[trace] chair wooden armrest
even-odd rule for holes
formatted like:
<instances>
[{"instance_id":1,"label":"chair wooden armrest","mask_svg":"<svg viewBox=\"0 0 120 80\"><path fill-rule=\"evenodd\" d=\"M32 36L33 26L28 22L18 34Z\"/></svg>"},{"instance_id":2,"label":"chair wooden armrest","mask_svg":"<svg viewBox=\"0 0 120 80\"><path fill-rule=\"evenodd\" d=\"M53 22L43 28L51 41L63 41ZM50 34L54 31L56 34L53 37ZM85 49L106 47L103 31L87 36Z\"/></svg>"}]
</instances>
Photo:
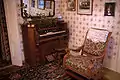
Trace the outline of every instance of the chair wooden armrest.
<instances>
[{"instance_id":1,"label":"chair wooden armrest","mask_svg":"<svg viewBox=\"0 0 120 80\"><path fill-rule=\"evenodd\" d=\"M69 54L65 54L64 59L66 60L69 56Z\"/></svg>"},{"instance_id":2,"label":"chair wooden armrest","mask_svg":"<svg viewBox=\"0 0 120 80\"><path fill-rule=\"evenodd\" d=\"M70 50L78 52L80 52L81 49L83 49L83 46L81 46L76 49L68 49Z\"/></svg>"},{"instance_id":3,"label":"chair wooden armrest","mask_svg":"<svg viewBox=\"0 0 120 80\"><path fill-rule=\"evenodd\" d=\"M66 53L63 59L63 65L65 68L65 62L66 60L69 56L68 52L67 55Z\"/></svg>"}]
</instances>

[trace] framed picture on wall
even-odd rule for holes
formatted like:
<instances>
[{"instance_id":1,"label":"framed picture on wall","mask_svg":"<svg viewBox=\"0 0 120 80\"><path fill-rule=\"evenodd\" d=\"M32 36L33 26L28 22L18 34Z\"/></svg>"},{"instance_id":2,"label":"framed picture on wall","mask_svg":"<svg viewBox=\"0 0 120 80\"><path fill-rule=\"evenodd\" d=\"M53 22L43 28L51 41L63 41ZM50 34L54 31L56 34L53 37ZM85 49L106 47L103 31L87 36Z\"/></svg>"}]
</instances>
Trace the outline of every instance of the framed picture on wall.
<instances>
[{"instance_id":1,"label":"framed picture on wall","mask_svg":"<svg viewBox=\"0 0 120 80\"><path fill-rule=\"evenodd\" d=\"M114 16L115 14L115 2L111 2L109 3L105 3L104 16Z\"/></svg>"},{"instance_id":2,"label":"framed picture on wall","mask_svg":"<svg viewBox=\"0 0 120 80\"><path fill-rule=\"evenodd\" d=\"M77 13L79 14L92 15L93 2L93 0L77 0Z\"/></svg>"},{"instance_id":3,"label":"framed picture on wall","mask_svg":"<svg viewBox=\"0 0 120 80\"><path fill-rule=\"evenodd\" d=\"M50 0L46 0L45 3L45 8L47 9L51 9L51 7L52 1Z\"/></svg>"},{"instance_id":4,"label":"framed picture on wall","mask_svg":"<svg viewBox=\"0 0 120 80\"><path fill-rule=\"evenodd\" d=\"M45 7L45 1L43 0L39 0L37 1L38 3L38 8L40 9L44 9Z\"/></svg>"},{"instance_id":5,"label":"framed picture on wall","mask_svg":"<svg viewBox=\"0 0 120 80\"><path fill-rule=\"evenodd\" d=\"M75 11L76 9L76 0L67 0L67 10L70 11Z\"/></svg>"}]
</instances>

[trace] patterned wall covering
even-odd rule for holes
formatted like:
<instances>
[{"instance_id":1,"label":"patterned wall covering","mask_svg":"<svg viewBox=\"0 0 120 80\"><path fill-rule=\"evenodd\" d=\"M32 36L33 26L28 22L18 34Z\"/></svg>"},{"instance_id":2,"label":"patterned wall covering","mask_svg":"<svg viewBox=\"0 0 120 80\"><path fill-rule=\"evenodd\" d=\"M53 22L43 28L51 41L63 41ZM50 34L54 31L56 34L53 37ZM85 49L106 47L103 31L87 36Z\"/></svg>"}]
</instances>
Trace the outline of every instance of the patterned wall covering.
<instances>
[{"instance_id":1,"label":"patterned wall covering","mask_svg":"<svg viewBox=\"0 0 120 80\"><path fill-rule=\"evenodd\" d=\"M118 46L120 39L119 41L120 32L119 34L120 28L120 0L116 0L115 15L114 17L110 16L104 16L104 8L105 0L94 0L93 5L93 14L91 15L79 15L78 16L77 11L69 11L65 10L67 9L67 0L61 0L60 3L60 7L61 13L60 13L63 17L63 18L67 23L68 21L68 27L70 32L69 47L74 48L75 48L82 45L85 37L86 33L87 30L92 27L95 28L99 28L106 29L110 31L112 31L112 35L110 40L108 48L108 52L105 58L105 61L104 62L106 67L110 68L111 69L116 71L117 63L117 57L119 53L118 52L119 48L119 44Z\"/></svg>"},{"instance_id":2,"label":"patterned wall covering","mask_svg":"<svg viewBox=\"0 0 120 80\"><path fill-rule=\"evenodd\" d=\"M119 40L120 32L119 34L120 28L120 0L116 0L116 6L115 13L115 17L109 16L104 16L104 8L105 0L94 0L93 5L93 14L91 15L79 15L78 16L77 11L69 11L65 10L67 9L67 0L55 0L55 14L57 17L59 13L60 14L62 15L64 20L68 23L68 27L70 32L69 47L76 48L79 46L81 46L83 43L87 30L92 27L97 28L108 29L106 30L112 31L112 35L110 40L108 48L108 52L105 58L105 60L104 62L106 67L107 67L115 71L116 71L117 65L117 57L119 53L118 54L119 46ZM18 16L19 29L22 22L23 24L23 19L21 17L20 12L21 14L20 9L20 0L16 0ZM22 50L23 51L22 42L21 29L20 29L21 43ZM24 53L22 51L22 56L23 54Z\"/></svg>"},{"instance_id":3,"label":"patterned wall covering","mask_svg":"<svg viewBox=\"0 0 120 80\"><path fill-rule=\"evenodd\" d=\"M11 56L10 58L11 54L10 56L10 50L9 43L8 34L6 22L5 12L4 7L3 0L1 0L0 3L0 48L1 50L0 55L2 56L2 60L6 61L11 63Z\"/></svg>"}]
</instances>

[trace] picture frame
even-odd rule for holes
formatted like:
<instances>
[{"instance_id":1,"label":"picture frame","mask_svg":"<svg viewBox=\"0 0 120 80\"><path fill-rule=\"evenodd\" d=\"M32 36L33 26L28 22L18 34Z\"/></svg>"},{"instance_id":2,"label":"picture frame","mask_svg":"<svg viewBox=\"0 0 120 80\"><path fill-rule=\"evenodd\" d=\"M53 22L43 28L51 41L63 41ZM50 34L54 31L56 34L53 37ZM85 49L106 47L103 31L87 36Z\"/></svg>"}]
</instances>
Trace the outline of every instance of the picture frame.
<instances>
[{"instance_id":1,"label":"picture frame","mask_svg":"<svg viewBox=\"0 0 120 80\"><path fill-rule=\"evenodd\" d=\"M31 7L35 7L35 0L31 0Z\"/></svg>"},{"instance_id":2,"label":"picture frame","mask_svg":"<svg viewBox=\"0 0 120 80\"><path fill-rule=\"evenodd\" d=\"M67 0L67 10L70 11L75 11L76 9L76 0Z\"/></svg>"},{"instance_id":3,"label":"picture frame","mask_svg":"<svg viewBox=\"0 0 120 80\"><path fill-rule=\"evenodd\" d=\"M50 0L46 0L45 3L45 8L47 9L51 9L52 1Z\"/></svg>"},{"instance_id":4,"label":"picture frame","mask_svg":"<svg viewBox=\"0 0 120 80\"><path fill-rule=\"evenodd\" d=\"M93 2L93 0L77 0L77 13L83 15L92 15Z\"/></svg>"},{"instance_id":5,"label":"picture frame","mask_svg":"<svg viewBox=\"0 0 120 80\"><path fill-rule=\"evenodd\" d=\"M104 16L115 16L115 2L110 2L108 3L109 2L105 3Z\"/></svg>"},{"instance_id":6,"label":"picture frame","mask_svg":"<svg viewBox=\"0 0 120 80\"><path fill-rule=\"evenodd\" d=\"M36 1L38 2L38 8L41 9L45 9L45 0L40 0Z\"/></svg>"}]
</instances>

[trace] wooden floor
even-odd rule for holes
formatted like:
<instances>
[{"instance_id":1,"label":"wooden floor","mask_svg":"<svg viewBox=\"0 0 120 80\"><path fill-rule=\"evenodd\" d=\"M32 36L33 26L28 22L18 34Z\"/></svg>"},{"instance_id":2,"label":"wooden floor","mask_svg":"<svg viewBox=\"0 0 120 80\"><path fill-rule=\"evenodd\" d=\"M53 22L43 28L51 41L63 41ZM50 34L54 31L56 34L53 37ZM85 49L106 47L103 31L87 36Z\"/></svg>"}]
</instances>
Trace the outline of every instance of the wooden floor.
<instances>
[{"instance_id":1,"label":"wooden floor","mask_svg":"<svg viewBox=\"0 0 120 80\"><path fill-rule=\"evenodd\" d=\"M0 77L4 75L6 75L10 73L11 72L13 72L19 69L20 69L20 67L12 65L7 66L2 68L0 68Z\"/></svg>"},{"instance_id":2,"label":"wooden floor","mask_svg":"<svg viewBox=\"0 0 120 80\"><path fill-rule=\"evenodd\" d=\"M120 80L120 73L115 72L106 68L104 68L104 72L103 75L104 75L102 80ZM85 78L84 77L73 72L69 70L66 70L66 75L67 75L71 76L75 78L74 80L89 80Z\"/></svg>"},{"instance_id":3,"label":"wooden floor","mask_svg":"<svg viewBox=\"0 0 120 80\"><path fill-rule=\"evenodd\" d=\"M7 61L2 60L1 55L0 58L0 69L4 67L8 66L12 64L10 60L9 62Z\"/></svg>"},{"instance_id":4,"label":"wooden floor","mask_svg":"<svg viewBox=\"0 0 120 80\"><path fill-rule=\"evenodd\" d=\"M110 70L106 68L104 68L104 80L120 80L120 73L115 72Z\"/></svg>"}]
</instances>

